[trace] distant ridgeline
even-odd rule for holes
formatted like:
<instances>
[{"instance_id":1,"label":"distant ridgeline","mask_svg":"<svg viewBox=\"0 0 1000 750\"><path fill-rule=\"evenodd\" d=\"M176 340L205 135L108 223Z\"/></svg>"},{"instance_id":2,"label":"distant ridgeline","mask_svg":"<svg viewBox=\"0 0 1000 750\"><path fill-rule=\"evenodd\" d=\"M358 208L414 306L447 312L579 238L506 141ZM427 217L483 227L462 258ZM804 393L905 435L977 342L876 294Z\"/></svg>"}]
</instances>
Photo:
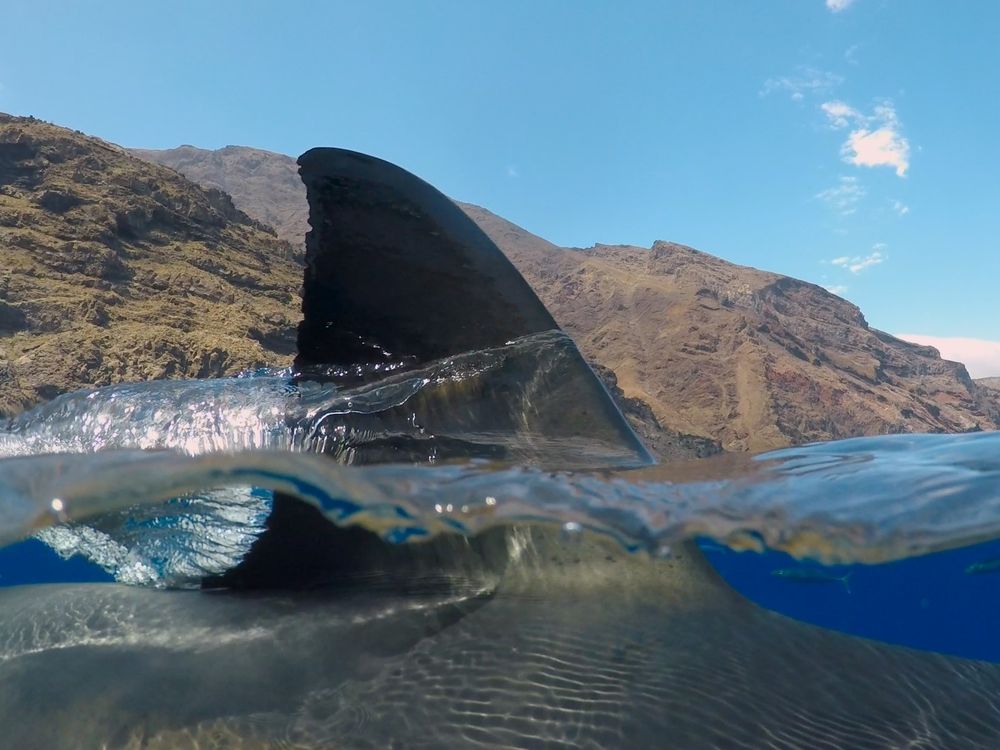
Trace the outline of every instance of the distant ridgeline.
<instances>
[{"instance_id":1,"label":"distant ridgeline","mask_svg":"<svg viewBox=\"0 0 1000 750\"><path fill-rule=\"evenodd\" d=\"M123 381L167 377L210 377L291 361L300 309L302 239L308 227L305 194L292 157L234 145L214 152L188 146L166 151L132 151L33 119L0 115L0 380L0 417L68 390ZM942 360L934 349L908 343L870 328L857 307L812 284L727 262L684 246L660 242L651 249L600 245L583 250L558 247L477 206L458 204L512 260L562 326L575 338L638 432L656 453L665 458L705 456L721 449L758 451L810 441L896 432L955 432L996 429L1000 423L1000 392L993 383L972 381L962 365Z\"/></svg>"},{"instance_id":2,"label":"distant ridgeline","mask_svg":"<svg viewBox=\"0 0 1000 750\"><path fill-rule=\"evenodd\" d=\"M1000 391L1000 377L988 377L976 379L976 382L979 386L993 390Z\"/></svg>"}]
</instances>

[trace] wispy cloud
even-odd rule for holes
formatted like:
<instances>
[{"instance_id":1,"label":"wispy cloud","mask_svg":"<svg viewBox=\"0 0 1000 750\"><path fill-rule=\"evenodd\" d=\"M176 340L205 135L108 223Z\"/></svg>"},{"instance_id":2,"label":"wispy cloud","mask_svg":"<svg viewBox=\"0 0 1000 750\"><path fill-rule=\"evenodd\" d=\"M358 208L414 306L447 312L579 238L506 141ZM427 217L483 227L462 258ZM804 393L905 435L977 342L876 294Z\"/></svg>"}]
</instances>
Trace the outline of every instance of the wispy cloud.
<instances>
[{"instance_id":1,"label":"wispy cloud","mask_svg":"<svg viewBox=\"0 0 1000 750\"><path fill-rule=\"evenodd\" d=\"M509 178L515 178L519 177L519 172L516 165L508 164L505 169L506 176Z\"/></svg>"},{"instance_id":2,"label":"wispy cloud","mask_svg":"<svg viewBox=\"0 0 1000 750\"><path fill-rule=\"evenodd\" d=\"M826 6L829 10L835 13L843 11L854 4L855 0L825 0Z\"/></svg>"},{"instance_id":3,"label":"wispy cloud","mask_svg":"<svg viewBox=\"0 0 1000 750\"><path fill-rule=\"evenodd\" d=\"M855 213L858 204L866 194L866 190L854 176L840 176L838 184L819 192L815 197L822 200L839 213L846 216Z\"/></svg>"},{"instance_id":4,"label":"wispy cloud","mask_svg":"<svg viewBox=\"0 0 1000 750\"><path fill-rule=\"evenodd\" d=\"M829 261L830 264L837 266L849 271L853 274L858 274L867 269L873 266L878 265L886 261L888 257L885 251L888 247L883 243L876 243L873 247L873 252L866 256L840 256Z\"/></svg>"},{"instance_id":5,"label":"wispy cloud","mask_svg":"<svg viewBox=\"0 0 1000 750\"><path fill-rule=\"evenodd\" d=\"M821 104L821 108L827 116L832 127L837 128L841 128L848 127L853 121L862 120L863 116L855 109L842 101L836 100L826 102Z\"/></svg>"},{"instance_id":6,"label":"wispy cloud","mask_svg":"<svg viewBox=\"0 0 1000 750\"><path fill-rule=\"evenodd\" d=\"M955 337L941 337L919 334L901 333L894 336L918 344L932 346L939 350L942 358L963 363L973 378L1000 376L1000 342L973 338Z\"/></svg>"},{"instance_id":7,"label":"wispy cloud","mask_svg":"<svg viewBox=\"0 0 1000 750\"><path fill-rule=\"evenodd\" d=\"M841 155L846 162L866 167L887 166L894 167L897 175L903 178L909 167L910 146L908 141L901 133L901 125L894 106L888 102L877 105L869 116L842 101L835 100L822 103L821 108L827 117L829 123L834 129L853 128L841 148Z\"/></svg>"},{"instance_id":8,"label":"wispy cloud","mask_svg":"<svg viewBox=\"0 0 1000 750\"><path fill-rule=\"evenodd\" d=\"M892 200L891 203L892 209L900 216L904 216L910 212L909 206L898 200Z\"/></svg>"},{"instance_id":9,"label":"wispy cloud","mask_svg":"<svg viewBox=\"0 0 1000 750\"><path fill-rule=\"evenodd\" d=\"M858 65L859 61L857 55L860 45L856 44L848 48L844 53L844 58L846 62L852 65Z\"/></svg>"},{"instance_id":10,"label":"wispy cloud","mask_svg":"<svg viewBox=\"0 0 1000 750\"><path fill-rule=\"evenodd\" d=\"M836 295L841 296L848 291L848 287L845 285L829 285L824 287L829 293Z\"/></svg>"},{"instance_id":11,"label":"wispy cloud","mask_svg":"<svg viewBox=\"0 0 1000 750\"><path fill-rule=\"evenodd\" d=\"M787 93L794 101L801 101L808 95L827 94L843 82L843 78L837 74L808 67L800 67L794 75L776 77L766 80L759 94L763 97L776 92Z\"/></svg>"}]
</instances>

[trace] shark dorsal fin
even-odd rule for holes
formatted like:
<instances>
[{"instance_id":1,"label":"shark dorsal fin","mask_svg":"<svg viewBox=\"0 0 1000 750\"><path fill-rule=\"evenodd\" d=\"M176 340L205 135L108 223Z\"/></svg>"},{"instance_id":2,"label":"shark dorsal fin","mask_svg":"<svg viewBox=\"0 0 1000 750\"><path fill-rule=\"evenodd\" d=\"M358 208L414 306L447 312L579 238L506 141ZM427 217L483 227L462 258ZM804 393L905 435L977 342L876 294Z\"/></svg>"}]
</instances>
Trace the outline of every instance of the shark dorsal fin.
<instances>
[{"instance_id":1,"label":"shark dorsal fin","mask_svg":"<svg viewBox=\"0 0 1000 750\"><path fill-rule=\"evenodd\" d=\"M491 240L445 195L407 171L377 158L337 148L314 148L299 157L300 173L308 194L311 230L306 237L306 269L303 288L303 318L298 331L298 365L377 364L384 358L407 360L418 365L447 356L494 347L520 337L557 328L557 324L521 276Z\"/></svg>"}]
</instances>

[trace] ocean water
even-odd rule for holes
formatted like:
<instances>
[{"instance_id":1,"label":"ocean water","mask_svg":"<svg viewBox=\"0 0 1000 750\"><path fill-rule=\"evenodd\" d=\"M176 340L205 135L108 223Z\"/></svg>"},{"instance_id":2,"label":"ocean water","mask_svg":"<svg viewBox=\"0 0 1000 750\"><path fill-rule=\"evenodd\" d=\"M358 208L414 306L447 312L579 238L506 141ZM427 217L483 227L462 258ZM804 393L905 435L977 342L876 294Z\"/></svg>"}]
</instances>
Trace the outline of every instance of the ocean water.
<instances>
[{"instance_id":1,"label":"ocean water","mask_svg":"<svg viewBox=\"0 0 1000 750\"><path fill-rule=\"evenodd\" d=\"M436 460L437 444L415 420L389 426L393 439L405 432L427 441L426 464L352 465L364 446L385 438L372 421L421 394L499 365L496 353L480 353L354 390L294 382L287 371L262 371L232 379L140 383L69 394L12 419L0 436L0 555L0 586L59 581L111 581L161 588L195 587L202 576L221 573L238 563L264 528L274 490L288 492L316 505L336 524L361 524L396 542L455 532L470 535L499 524L529 523L608 535L632 555L670 556L672 546L697 537L709 561L733 587L762 606L817 624L894 643L1000 662L1000 434L885 436L803 446L753 457L737 456L628 471L570 470L578 457L614 465L605 445L579 446L503 430L487 435L459 431L449 437L488 457L491 446L519 446L513 457ZM521 343L519 352L548 362L566 341L546 335Z\"/></svg>"},{"instance_id":2,"label":"ocean water","mask_svg":"<svg viewBox=\"0 0 1000 750\"><path fill-rule=\"evenodd\" d=\"M1000 641L1000 433L888 436L634 468L643 459L613 431L564 429L579 360L568 337L547 333L366 381L365 373L322 372L301 383L288 372L262 370L241 378L133 384L67 394L9 421L0 433L0 710L9 741L22 747L199 748L551 747L994 748L997 742ZM317 590L299 545L278 559L279 588L246 592L191 591L241 568L274 518L292 510L324 530L322 545L342 544L371 564ZM805 627L766 610L866 639ZM701 564L693 542L731 588ZM880 641L924 650L887 649ZM980 660L943 659L930 651Z\"/></svg>"}]
</instances>

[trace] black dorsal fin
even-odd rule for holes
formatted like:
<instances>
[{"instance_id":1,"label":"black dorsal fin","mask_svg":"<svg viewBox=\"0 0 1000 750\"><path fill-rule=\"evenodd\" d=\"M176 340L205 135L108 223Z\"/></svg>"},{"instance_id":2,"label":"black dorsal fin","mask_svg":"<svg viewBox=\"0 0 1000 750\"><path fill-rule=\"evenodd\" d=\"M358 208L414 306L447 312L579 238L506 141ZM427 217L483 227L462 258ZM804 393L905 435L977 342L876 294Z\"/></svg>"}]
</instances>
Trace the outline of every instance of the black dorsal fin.
<instances>
[{"instance_id":1,"label":"black dorsal fin","mask_svg":"<svg viewBox=\"0 0 1000 750\"><path fill-rule=\"evenodd\" d=\"M299 380L334 378L346 386L461 355L505 348L506 369L466 378L460 386L433 389L409 400L404 409L379 413L379 426L392 434L388 447L370 441L352 452L353 462L368 463L482 456L518 460L554 468L600 468L644 465L653 461L596 376L515 267L463 211L440 191L399 167L370 156L336 148L314 148L298 159L310 210L297 366ZM541 359L518 355L510 342L534 335L535 354L541 350L540 335L552 332L561 341ZM331 424L312 431L321 445L338 444L339 426ZM414 450L408 450L400 417L423 428ZM487 438L485 448L467 437L506 433L500 442ZM537 452L543 443L548 445L547 459Z\"/></svg>"},{"instance_id":2,"label":"black dorsal fin","mask_svg":"<svg viewBox=\"0 0 1000 750\"><path fill-rule=\"evenodd\" d=\"M303 291L303 319L299 328L297 365L377 365L387 360L409 361L417 365L455 354L499 346L512 339L557 328L557 324L515 268L488 237L453 202L429 184L391 163L363 154L335 148L314 148L299 157L300 173L308 192L311 231L307 235L306 268Z\"/></svg>"}]
</instances>

